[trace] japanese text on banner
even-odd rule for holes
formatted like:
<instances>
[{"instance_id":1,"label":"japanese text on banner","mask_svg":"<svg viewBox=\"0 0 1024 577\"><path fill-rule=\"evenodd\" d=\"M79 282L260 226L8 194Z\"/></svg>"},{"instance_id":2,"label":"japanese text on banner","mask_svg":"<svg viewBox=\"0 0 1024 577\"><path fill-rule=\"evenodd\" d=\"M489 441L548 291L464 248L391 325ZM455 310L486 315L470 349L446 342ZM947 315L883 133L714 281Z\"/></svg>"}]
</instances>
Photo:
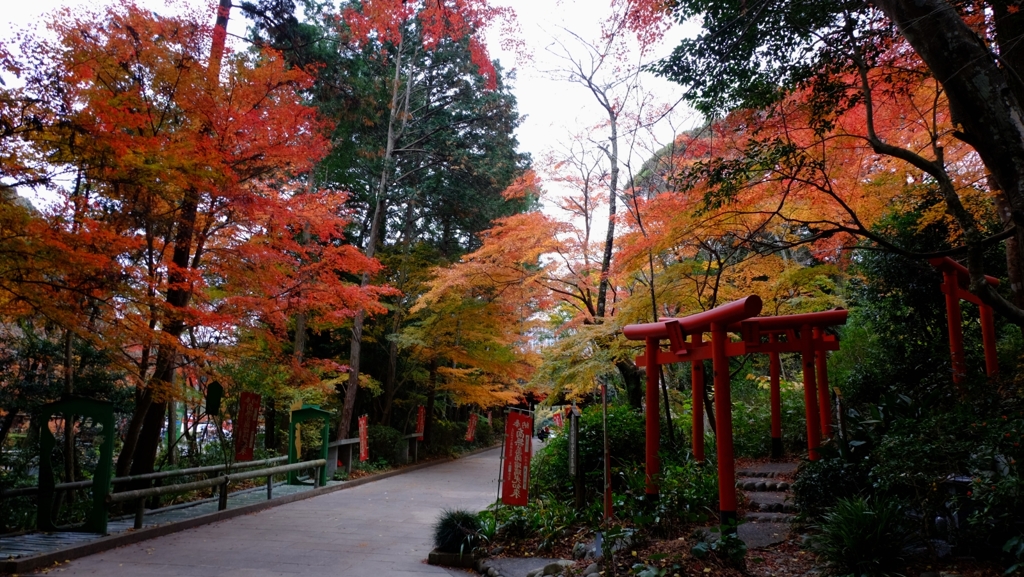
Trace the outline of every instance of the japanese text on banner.
<instances>
[{"instance_id":1,"label":"japanese text on banner","mask_svg":"<svg viewBox=\"0 0 1024 577\"><path fill-rule=\"evenodd\" d=\"M505 457L502 474L502 502L508 505L526 505L528 501L529 471L532 448L531 440L532 434L532 418L528 415L514 412L509 414L506 424Z\"/></svg>"}]
</instances>

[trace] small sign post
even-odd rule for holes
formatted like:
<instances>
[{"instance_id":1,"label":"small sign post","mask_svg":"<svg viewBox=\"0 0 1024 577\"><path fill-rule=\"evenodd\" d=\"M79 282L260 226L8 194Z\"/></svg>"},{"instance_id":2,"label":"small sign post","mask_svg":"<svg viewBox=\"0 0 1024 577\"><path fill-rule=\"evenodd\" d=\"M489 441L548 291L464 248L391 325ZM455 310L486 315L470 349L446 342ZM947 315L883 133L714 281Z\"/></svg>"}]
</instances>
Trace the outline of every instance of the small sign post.
<instances>
[{"instance_id":1,"label":"small sign post","mask_svg":"<svg viewBox=\"0 0 1024 577\"><path fill-rule=\"evenodd\" d=\"M359 455L360 461L364 461L368 460L368 425L367 416L365 415L358 418L359 442Z\"/></svg>"},{"instance_id":2,"label":"small sign post","mask_svg":"<svg viewBox=\"0 0 1024 577\"><path fill-rule=\"evenodd\" d=\"M251 461L253 456L261 402L261 396L255 393L247 392L242 392L239 399L239 410L233 425L233 431L235 450L235 462Z\"/></svg>"}]
</instances>

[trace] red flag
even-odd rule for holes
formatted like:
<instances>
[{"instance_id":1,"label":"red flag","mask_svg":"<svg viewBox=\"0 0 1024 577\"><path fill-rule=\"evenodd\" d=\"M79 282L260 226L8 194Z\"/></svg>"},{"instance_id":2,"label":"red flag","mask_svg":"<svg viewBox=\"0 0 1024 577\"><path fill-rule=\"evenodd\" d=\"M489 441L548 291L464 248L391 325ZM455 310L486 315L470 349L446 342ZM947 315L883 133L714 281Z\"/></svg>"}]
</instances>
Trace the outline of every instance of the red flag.
<instances>
[{"instance_id":1,"label":"red flag","mask_svg":"<svg viewBox=\"0 0 1024 577\"><path fill-rule=\"evenodd\" d=\"M477 425L478 419L478 415L474 413L470 415L468 425L467 432L465 436L464 440L469 442L473 442L475 438L475 430Z\"/></svg>"},{"instance_id":2,"label":"red flag","mask_svg":"<svg viewBox=\"0 0 1024 577\"><path fill-rule=\"evenodd\" d=\"M248 392L242 392L239 399L239 410L233 423L232 432L235 448L235 462L249 461L253 459L256 434L257 430L261 398L259 394Z\"/></svg>"},{"instance_id":3,"label":"red flag","mask_svg":"<svg viewBox=\"0 0 1024 577\"><path fill-rule=\"evenodd\" d=\"M360 446L360 461L364 461L368 460L368 429L367 416L366 415L359 417L358 422Z\"/></svg>"},{"instance_id":4,"label":"red flag","mask_svg":"<svg viewBox=\"0 0 1024 577\"><path fill-rule=\"evenodd\" d=\"M528 495L530 464L532 449L532 418L527 414L511 412L506 422L505 453L502 475L502 502L507 505L518 505L525 506L528 502Z\"/></svg>"},{"instance_id":5,"label":"red flag","mask_svg":"<svg viewBox=\"0 0 1024 577\"><path fill-rule=\"evenodd\" d=\"M419 406L417 411L417 415L416 432L418 435L418 440L422 441L424 439L425 423L425 406Z\"/></svg>"},{"instance_id":6,"label":"red flag","mask_svg":"<svg viewBox=\"0 0 1024 577\"><path fill-rule=\"evenodd\" d=\"M557 412L553 414L553 418L554 424L558 427L562 427L563 425L563 420L562 416L560 412Z\"/></svg>"}]
</instances>

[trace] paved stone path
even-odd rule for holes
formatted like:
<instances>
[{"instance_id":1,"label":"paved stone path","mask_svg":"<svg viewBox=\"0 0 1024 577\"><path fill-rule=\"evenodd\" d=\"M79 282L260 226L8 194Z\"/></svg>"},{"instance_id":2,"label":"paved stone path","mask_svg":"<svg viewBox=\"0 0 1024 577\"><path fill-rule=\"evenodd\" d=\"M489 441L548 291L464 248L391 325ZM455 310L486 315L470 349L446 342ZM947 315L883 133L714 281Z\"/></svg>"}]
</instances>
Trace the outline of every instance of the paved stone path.
<instances>
[{"instance_id":1,"label":"paved stone path","mask_svg":"<svg viewBox=\"0 0 1024 577\"><path fill-rule=\"evenodd\" d=\"M48 570L52 574L73 576L86 575L149 577L279 577L305 575L328 575L344 577L405 577L463 575L467 573L427 565L425 559L432 546L432 527L442 508L482 509L496 498L500 451L496 449L405 474L139 543L87 557Z\"/></svg>"},{"instance_id":2,"label":"paved stone path","mask_svg":"<svg viewBox=\"0 0 1024 577\"><path fill-rule=\"evenodd\" d=\"M21 535L0 537L0 560L21 558L63 550L76 545L98 541L105 536L100 534L67 531L63 532L46 533L34 532ZM155 511L147 510L143 524L146 528L174 523L217 512L218 508L218 498L214 498L180 506L168 507ZM231 493L227 503L228 510L266 502L266 491L263 486L248 490ZM134 526L134 514L124 517L111 519L108 524L108 535L117 535L132 531ZM272 494L276 498L287 496L312 490L312 485L288 485L280 482L275 484ZM343 484L336 482L329 482L328 486Z\"/></svg>"}]
</instances>

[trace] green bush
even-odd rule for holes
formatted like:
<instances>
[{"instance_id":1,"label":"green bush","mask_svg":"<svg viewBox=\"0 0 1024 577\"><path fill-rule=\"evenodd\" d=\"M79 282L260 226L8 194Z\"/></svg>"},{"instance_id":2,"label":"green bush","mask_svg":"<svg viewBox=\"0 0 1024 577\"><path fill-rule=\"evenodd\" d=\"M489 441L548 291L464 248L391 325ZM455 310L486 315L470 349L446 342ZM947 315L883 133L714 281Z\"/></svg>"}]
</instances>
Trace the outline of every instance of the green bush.
<instances>
[{"instance_id":1,"label":"green bush","mask_svg":"<svg viewBox=\"0 0 1024 577\"><path fill-rule=\"evenodd\" d=\"M608 407L608 420L609 442L613 474L620 470L630 468L644 461L645 432L643 415L624 405ZM548 443L533 460L531 475L531 490L536 494L550 494L563 497L571 494L572 480L568 474L568 436L566 428L556 430ZM584 475L585 488L592 492L601 492L603 485L603 448L602 407L597 405L585 408L579 423L579 463Z\"/></svg>"},{"instance_id":2,"label":"green bush","mask_svg":"<svg viewBox=\"0 0 1024 577\"><path fill-rule=\"evenodd\" d=\"M703 516L716 505L718 498L718 481L717 472L714 467L702 466L693 460L688 460L680 464L667 464L663 466L660 484L662 506L674 516L683 521L691 521Z\"/></svg>"},{"instance_id":3,"label":"green bush","mask_svg":"<svg viewBox=\"0 0 1024 577\"><path fill-rule=\"evenodd\" d=\"M462 445L465 432L465 423L461 423L454 421L449 421L438 418L433 421L431 431L431 437L429 445L430 452L436 454L450 454L454 452L457 446Z\"/></svg>"},{"instance_id":4,"label":"green bush","mask_svg":"<svg viewBox=\"0 0 1024 577\"><path fill-rule=\"evenodd\" d=\"M470 553L479 537L480 523L476 514L466 510L458 509L443 509L434 529L434 542L435 548L442 552L466 554Z\"/></svg>"},{"instance_id":5,"label":"green bush","mask_svg":"<svg viewBox=\"0 0 1024 577\"><path fill-rule=\"evenodd\" d=\"M910 527L900 503L894 500L877 498L869 500L859 498L841 499L824 517L818 528L821 532L812 539L812 547L826 563L831 574L871 577L889 575L902 560L901 555L910 538Z\"/></svg>"},{"instance_id":6,"label":"green bush","mask_svg":"<svg viewBox=\"0 0 1024 577\"><path fill-rule=\"evenodd\" d=\"M733 412L732 416L734 452L737 457L767 457L771 452L771 414L769 380L765 377L736 382L733 392ZM781 409L782 437L787 451L798 453L806 451L807 443L803 388L801 383L783 381L780 387L782 405Z\"/></svg>"},{"instance_id":7,"label":"green bush","mask_svg":"<svg viewBox=\"0 0 1024 577\"><path fill-rule=\"evenodd\" d=\"M817 461L805 461L800 465L793 487L795 503L803 515L816 517L837 503L840 499L853 497L861 493L867 485L865 466L847 463L839 458L823 458Z\"/></svg>"},{"instance_id":8,"label":"green bush","mask_svg":"<svg viewBox=\"0 0 1024 577\"><path fill-rule=\"evenodd\" d=\"M391 427L383 425L370 425L367 431L368 443L371 454L375 459L382 459L392 466L401 465L404 461L406 442L399 431Z\"/></svg>"},{"instance_id":9,"label":"green bush","mask_svg":"<svg viewBox=\"0 0 1024 577\"><path fill-rule=\"evenodd\" d=\"M481 416L478 420L475 436L475 443L481 446L491 446L495 441L495 436L491 426L489 425L485 416Z\"/></svg>"}]
</instances>

